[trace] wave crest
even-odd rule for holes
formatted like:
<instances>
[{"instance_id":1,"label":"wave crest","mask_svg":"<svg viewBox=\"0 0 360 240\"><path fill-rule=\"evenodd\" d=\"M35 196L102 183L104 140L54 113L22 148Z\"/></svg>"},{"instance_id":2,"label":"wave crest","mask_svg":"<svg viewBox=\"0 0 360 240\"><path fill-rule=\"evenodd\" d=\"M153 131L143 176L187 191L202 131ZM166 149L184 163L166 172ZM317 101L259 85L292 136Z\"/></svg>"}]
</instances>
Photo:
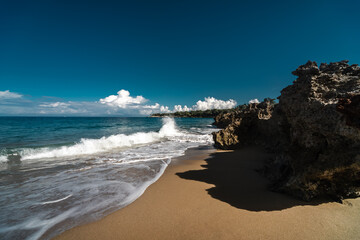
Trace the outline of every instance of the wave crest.
<instances>
[{"instance_id":1,"label":"wave crest","mask_svg":"<svg viewBox=\"0 0 360 240\"><path fill-rule=\"evenodd\" d=\"M123 148L132 147L138 145L147 144L160 141L166 138L170 138L178 136L183 136L184 134L180 132L177 128L175 121L171 118L163 118L163 125L159 131L160 132L140 132L128 135L122 134L118 134L107 137L103 137L99 139L81 139L79 143L71 146L63 146L59 148L51 149L52 148L30 149L23 149L20 153L22 160L65 157L75 157L83 155L89 155L99 153L109 152Z\"/></svg>"}]
</instances>

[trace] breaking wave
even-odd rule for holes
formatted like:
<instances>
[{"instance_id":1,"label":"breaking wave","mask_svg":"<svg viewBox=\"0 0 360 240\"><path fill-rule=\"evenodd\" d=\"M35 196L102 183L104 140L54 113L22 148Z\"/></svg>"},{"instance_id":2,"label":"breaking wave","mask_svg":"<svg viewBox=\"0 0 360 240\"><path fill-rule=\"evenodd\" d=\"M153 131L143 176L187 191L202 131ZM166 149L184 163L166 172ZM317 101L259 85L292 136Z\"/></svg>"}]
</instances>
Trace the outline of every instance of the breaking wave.
<instances>
[{"instance_id":1,"label":"breaking wave","mask_svg":"<svg viewBox=\"0 0 360 240\"><path fill-rule=\"evenodd\" d=\"M21 160L66 157L76 157L84 155L89 155L114 151L123 148L128 148L140 145L158 142L165 139L181 141L207 141L209 140L208 136L200 136L179 131L173 118L163 118L163 125L159 132L138 132L130 135L120 134L112 135L107 137L103 137L99 139L81 139L80 142L70 146L63 146L58 148L22 149L19 153ZM2 155L0 161L4 160Z\"/></svg>"}]
</instances>

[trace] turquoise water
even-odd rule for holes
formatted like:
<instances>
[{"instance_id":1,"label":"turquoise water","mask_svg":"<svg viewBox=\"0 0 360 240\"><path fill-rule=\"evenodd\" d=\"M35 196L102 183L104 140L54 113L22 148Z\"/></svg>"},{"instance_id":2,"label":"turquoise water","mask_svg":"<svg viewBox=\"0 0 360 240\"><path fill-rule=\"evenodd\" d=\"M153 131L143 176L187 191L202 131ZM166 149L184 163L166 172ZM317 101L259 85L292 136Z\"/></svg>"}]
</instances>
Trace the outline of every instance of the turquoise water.
<instances>
[{"instance_id":1,"label":"turquoise water","mask_svg":"<svg viewBox=\"0 0 360 240\"><path fill-rule=\"evenodd\" d=\"M129 204L141 195L147 187L160 177L170 162L172 158L183 155L186 149L203 145L212 146L211 132L217 130L211 126L213 119L159 118L81 118L1 117L0 123L0 239L48 239L71 227L98 219L112 212Z\"/></svg>"}]
</instances>

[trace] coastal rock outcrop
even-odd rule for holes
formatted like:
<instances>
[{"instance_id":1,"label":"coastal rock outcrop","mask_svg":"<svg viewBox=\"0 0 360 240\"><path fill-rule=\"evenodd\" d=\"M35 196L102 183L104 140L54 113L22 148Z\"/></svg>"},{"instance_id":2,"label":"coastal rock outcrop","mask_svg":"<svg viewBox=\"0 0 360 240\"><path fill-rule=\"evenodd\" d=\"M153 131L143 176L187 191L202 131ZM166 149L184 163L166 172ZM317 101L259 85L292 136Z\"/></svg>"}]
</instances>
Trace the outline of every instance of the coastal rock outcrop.
<instances>
[{"instance_id":1,"label":"coastal rock outcrop","mask_svg":"<svg viewBox=\"0 0 360 240\"><path fill-rule=\"evenodd\" d=\"M244 105L240 106L233 111L225 114L219 115L215 118L214 125L224 129L218 132L213 133L214 138L216 147L224 149L235 149L256 142L261 135L263 128L262 124L260 124L260 120L266 120L270 119L274 110L274 102L270 99L266 99L260 103L252 103L248 105Z\"/></svg>"},{"instance_id":2,"label":"coastal rock outcrop","mask_svg":"<svg viewBox=\"0 0 360 240\"><path fill-rule=\"evenodd\" d=\"M282 90L279 98L279 103L275 105L265 101L259 104L248 105L242 110L226 118L232 121L222 130L213 134L215 145L220 148L227 149L233 149L248 145L262 145L274 153L274 158L268 161L264 169L264 173L272 182L272 189L288 193L308 200L320 196L330 196L337 199L359 195L360 185L360 67L356 65L349 65L347 61L319 65L310 61L293 72L298 78L289 86ZM226 117L217 116L218 122L225 123L220 120Z\"/></svg>"}]
</instances>

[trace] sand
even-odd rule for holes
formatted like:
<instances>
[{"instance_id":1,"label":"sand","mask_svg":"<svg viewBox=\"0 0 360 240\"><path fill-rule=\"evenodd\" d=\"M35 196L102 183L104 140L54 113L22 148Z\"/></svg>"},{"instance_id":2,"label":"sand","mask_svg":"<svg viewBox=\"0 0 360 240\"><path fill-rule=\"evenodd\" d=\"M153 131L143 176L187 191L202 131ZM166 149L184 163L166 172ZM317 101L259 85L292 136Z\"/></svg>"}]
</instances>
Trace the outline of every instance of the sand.
<instances>
[{"instance_id":1,"label":"sand","mask_svg":"<svg viewBox=\"0 0 360 240\"><path fill-rule=\"evenodd\" d=\"M266 187L269 182L256 171L268 156L259 149L246 149L232 152L228 151L191 150L187 152L186 156L174 160L159 180L148 188L142 196L130 205L98 221L71 229L60 235L55 239L175 239L245 239L249 240L254 239L360 239L360 199L348 199L342 204L334 202L319 201L310 203L300 201L285 195L268 191Z\"/></svg>"}]
</instances>

